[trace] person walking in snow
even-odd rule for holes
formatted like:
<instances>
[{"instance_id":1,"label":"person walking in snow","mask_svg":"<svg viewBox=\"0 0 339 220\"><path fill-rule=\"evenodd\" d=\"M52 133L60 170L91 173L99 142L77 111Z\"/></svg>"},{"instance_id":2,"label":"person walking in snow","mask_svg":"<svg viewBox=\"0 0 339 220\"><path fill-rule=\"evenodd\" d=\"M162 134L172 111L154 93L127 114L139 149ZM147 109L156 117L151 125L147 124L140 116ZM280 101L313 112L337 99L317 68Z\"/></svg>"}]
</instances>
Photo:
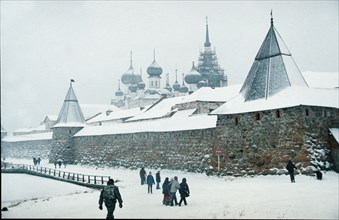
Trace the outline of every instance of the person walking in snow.
<instances>
[{"instance_id":1,"label":"person walking in snow","mask_svg":"<svg viewBox=\"0 0 339 220\"><path fill-rule=\"evenodd\" d=\"M170 187L169 189L170 185L169 187L170 182L168 177L166 177L164 183L162 185L162 192L164 195L163 200L163 204L167 206L168 205L170 204Z\"/></svg>"},{"instance_id":2,"label":"person walking in snow","mask_svg":"<svg viewBox=\"0 0 339 220\"><path fill-rule=\"evenodd\" d=\"M159 170L156 174L156 180L157 186L156 184L156 189L160 189L160 183L161 181L160 172Z\"/></svg>"},{"instance_id":3,"label":"person walking in snow","mask_svg":"<svg viewBox=\"0 0 339 220\"><path fill-rule=\"evenodd\" d=\"M57 160L59 167L60 168L61 168L62 162L61 158L60 160L59 158L58 161Z\"/></svg>"},{"instance_id":4,"label":"person walking in snow","mask_svg":"<svg viewBox=\"0 0 339 220\"><path fill-rule=\"evenodd\" d=\"M140 175L141 181L141 185L144 185L145 183L146 172L144 168L142 167L139 173Z\"/></svg>"},{"instance_id":5,"label":"person walking in snow","mask_svg":"<svg viewBox=\"0 0 339 220\"><path fill-rule=\"evenodd\" d=\"M104 202L107 209L107 214L106 219L114 219L114 215L113 215L116 205L117 200L119 203L119 207L121 208L124 206L122 205L123 201L121 195L117 186L114 185L114 181L113 179L109 179L108 183L107 181L107 186L105 186L102 190L100 194L99 201L99 209L102 210L103 208L102 206Z\"/></svg>"},{"instance_id":6,"label":"person walking in snow","mask_svg":"<svg viewBox=\"0 0 339 220\"><path fill-rule=\"evenodd\" d=\"M286 164L286 169L287 169L290 176L291 183L295 182L294 173L294 169L297 169L297 167L293 164L291 160L289 160L287 166Z\"/></svg>"},{"instance_id":7,"label":"person walking in snow","mask_svg":"<svg viewBox=\"0 0 339 220\"><path fill-rule=\"evenodd\" d=\"M54 161L55 170L57 167L57 161Z\"/></svg>"},{"instance_id":8,"label":"person walking in snow","mask_svg":"<svg viewBox=\"0 0 339 220\"><path fill-rule=\"evenodd\" d=\"M149 175L147 177L148 193L151 193L152 195L152 187L154 183L155 185L154 177L153 177L151 172L149 172Z\"/></svg>"},{"instance_id":9,"label":"person walking in snow","mask_svg":"<svg viewBox=\"0 0 339 220\"><path fill-rule=\"evenodd\" d=\"M171 200L170 205L173 206L175 201L175 205L178 205L178 203L176 195L177 190L180 189L180 185L178 181L178 177L176 175L173 180L172 178L171 180L171 184L170 182L171 187L170 188Z\"/></svg>"},{"instance_id":10,"label":"person walking in snow","mask_svg":"<svg viewBox=\"0 0 339 220\"><path fill-rule=\"evenodd\" d=\"M181 206L181 204L183 201L186 206L187 204L186 197L188 197L190 195L189 186L188 186L186 178L183 178L181 184L180 182L180 187L179 191L180 195L181 198L179 202L179 206Z\"/></svg>"},{"instance_id":11,"label":"person walking in snow","mask_svg":"<svg viewBox=\"0 0 339 220\"><path fill-rule=\"evenodd\" d=\"M66 169L67 164L67 160L63 160L64 169L65 167Z\"/></svg>"}]
</instances>

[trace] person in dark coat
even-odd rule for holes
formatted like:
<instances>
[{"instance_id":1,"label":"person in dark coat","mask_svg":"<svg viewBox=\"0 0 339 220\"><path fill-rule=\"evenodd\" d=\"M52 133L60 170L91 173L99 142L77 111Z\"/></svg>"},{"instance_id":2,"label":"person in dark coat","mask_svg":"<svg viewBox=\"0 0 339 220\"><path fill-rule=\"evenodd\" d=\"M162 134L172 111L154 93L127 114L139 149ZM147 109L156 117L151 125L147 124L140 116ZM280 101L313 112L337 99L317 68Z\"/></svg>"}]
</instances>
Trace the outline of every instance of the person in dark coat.
<instances>
[{"instance_id":1,"label":"person in dark coat","mask_svg":"<svg viewBox=\"0 0 339 220\"><path fill-rule=\"evenodd\" d=\"M107 210L107 215L106 219L114 219L114 217L113 213L115 209L116 204L117 200L119 203L119 207L121 208L123 207L122 203L123 203L121 195L117 186L114 185L114 181L113 179L109 179L108 183L107 181L107 186L104 187L100 194L99 201L99 209L102 210L103 208L102 206L104 201Z\"/></svg>"},{"instance_id":2,"label":"person in dark coat","mask_svg":"<svg viewBox=\"0 0 339 220\"><path fill-rule=\"evenodd\" d=\"M297 167L293 164L291 160L289 160L287 166L286 164L286 169L287 169L290 176L291 183L295 182L294 173L294 169L297 169Z\"/></svg>"},{"instance_id":3,"label":"person in dark coat","mask_svg":"<svg viewBox=\"0 0 339 220\"><path fill-rule=\"evenodd\" d=\"M162 192L164 195L163 200L163 204L166 205L166 206L170 204L170 190L169 186L170 188L169 184L170 182L168 177L166 177L164 183L162 185Z\"/></svg>"},{"instance_id":4,"label":"person in dark coat","mask_svg":"<svg viewBox=\"0 0 339 220\"><path fill-rule=\"evenodd\" d=\"M146 172L144 168L141 168L140 172L139 172L141 180L141 185L144 185L146 177Z\"/></svg>"},{"instance_id":5,"label":"person in dark coat","mask_svg":"<svg viewBox=\"0 0 339 220\"><path fill-rule=\"evenodd\" d=\"M181 204L183 201L186 206L187 204L186 197L188 197L190 195L189 186L188 186L186 178L183 178L181 184L180 182L180 187L179 191L180 195L181 198L179 202L179 206L181 206Z\"/></svg>"},{"instance_id":6,"label":"person in dark coat","mask_svg":"<svg viewBox=\"0 0 339 220\"><path fill-rule=\"evenodd\" d=\"M55 170L57 167L57 161L54 161Z\"/></svg>"},{"instance_id":7,"label":"person in dark coat","mask_svg":"<svg viewBox=\"0 0 339 220\"><path fill-rule=\"evenodd\" d=\"M154 177L153 177L151 172L149 172L149 175L147 177L148 193L151 193L152 195L152 187L154 183L155 185Z\"/></svg>"},{"instance_id":8,"label":"person in dark coat","mask_svg":"<svg viewBox=\"0 0 339 220\"><path fill-rule=\"evenodd\" d=\"M156 189L160 189L160 183L161 181L160 172L159 170L156 174L156 180L157 186L156 184Z\"/></svg>"}]
</instances>

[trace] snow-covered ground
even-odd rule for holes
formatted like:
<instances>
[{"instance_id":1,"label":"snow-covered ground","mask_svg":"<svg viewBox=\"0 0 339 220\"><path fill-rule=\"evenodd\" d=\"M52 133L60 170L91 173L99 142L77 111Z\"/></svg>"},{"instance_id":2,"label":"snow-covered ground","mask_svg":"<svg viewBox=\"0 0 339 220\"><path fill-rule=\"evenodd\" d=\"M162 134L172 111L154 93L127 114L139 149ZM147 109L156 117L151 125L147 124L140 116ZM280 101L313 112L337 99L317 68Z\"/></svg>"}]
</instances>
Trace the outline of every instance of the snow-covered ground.
<instances>
[{"instance_id":1,"label":"snow-covered ground","mask_svg":"<svg viewBox=\"0 0 339 220\"><path fill-rule=\"evenodd\" d=\"M190 188L191 196L187 198L188 206L163 206L162 201L162 191L153 188L153 194L147 194L147 185L140 185L139 170L132 170L120 168L97 168L74 165L68 165L64 170L88 174L109 175L116 180L120 180L116 184L119 188L124 201L122 209L117 207L114 213L116 218L158 218L185 219L204 218L211 219L244 218L293 219L297 218L306 219L339 219L338 190L339 174L334 172L327 172L323 174L323 181L318 181L315 177L296 175L296 183L291 183L288 175L277 176L235 177L210 177L206 175L168 170L161 170L162 181L166 177L178 176L180 183L184 176ZM1 207L8 207L9 211L3 211L1 218L106 218L105 206L102 211L98 209L98 202L100 191L72 184L24 174L1 174ZM6 158L6 162L32 164L32 161ZM48 167L55 167L43 160L41 166ZM155 177L156 170L146 168L147 174L150 170Z\"/></svg>"}]
</instances>

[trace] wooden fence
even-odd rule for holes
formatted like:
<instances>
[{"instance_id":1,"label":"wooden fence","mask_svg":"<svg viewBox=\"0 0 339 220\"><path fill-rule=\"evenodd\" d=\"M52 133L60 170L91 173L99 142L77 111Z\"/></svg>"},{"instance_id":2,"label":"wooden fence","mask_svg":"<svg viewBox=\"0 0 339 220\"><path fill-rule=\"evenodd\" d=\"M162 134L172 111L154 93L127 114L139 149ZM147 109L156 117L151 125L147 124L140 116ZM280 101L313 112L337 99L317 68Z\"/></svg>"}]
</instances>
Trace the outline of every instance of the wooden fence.
<instances>
[{"instance_id":1,"label":"wooden fence","mask_svg":"<svg viewBox=\"0 0 339 220\"><path fill-rule=\"evenodd\" d=\"M96 188L101 188L106 185L108 180L109 180L110 176L106 176L90 175L86 174L76 173L49 168L45 167L22 164L3 163L2 161L1 166L1 173L25 173L45 177L63 181L74 183L80 185Z\"/></svg>"}]
</instances>

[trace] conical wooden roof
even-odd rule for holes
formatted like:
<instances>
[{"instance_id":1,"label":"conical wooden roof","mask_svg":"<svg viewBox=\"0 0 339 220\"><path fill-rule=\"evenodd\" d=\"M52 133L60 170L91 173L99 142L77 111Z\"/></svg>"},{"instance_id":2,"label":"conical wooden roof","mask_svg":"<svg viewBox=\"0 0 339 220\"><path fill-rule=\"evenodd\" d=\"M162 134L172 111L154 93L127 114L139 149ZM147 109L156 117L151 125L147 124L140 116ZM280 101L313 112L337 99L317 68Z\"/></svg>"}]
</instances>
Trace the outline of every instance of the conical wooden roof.
<instances>
[{"instance_id":1,"label":"conical wooden roof","mask_svg":"<svg viewBox=\"0 0 339 220\"><path fill-rule=\"evenodd\" d=\"M58 116L57 122L56 123L54 127L83 127L85 124L85 119L83 115L82 111L78 102L78 100L72 87L72 83L70 83L70 86L66 96L61 110Z\"/></svg>"},{"instance_id":2,"label":"conical wooden roof","mask_svg":"<svg viewBox=\"0 0 339 220\"><path fill-rule=\"evenodd\" d=\"M266 99L271 96L288 87L295 86L308 86L295 63L290 52L283 41L273 24L273 18L271 18L271 26L257 54L250 70L240 92L242 93L246 101L254 100L264 98Z\"/></svg>"}]
</instances>

